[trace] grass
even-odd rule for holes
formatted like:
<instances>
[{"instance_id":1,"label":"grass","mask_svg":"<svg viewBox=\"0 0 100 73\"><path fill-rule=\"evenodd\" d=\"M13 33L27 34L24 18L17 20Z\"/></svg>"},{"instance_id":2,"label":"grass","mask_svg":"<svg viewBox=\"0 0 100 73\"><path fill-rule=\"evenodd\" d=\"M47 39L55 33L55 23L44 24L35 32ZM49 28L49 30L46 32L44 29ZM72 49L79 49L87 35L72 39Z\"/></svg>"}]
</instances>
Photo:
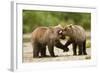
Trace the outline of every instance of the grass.
<instances>
[{"instance_id":1,"label":"grass","mask_svg":"<svg viewBox=\"0 0 100 73\"><path fill-rule=\"evenodd\" d=\"M90 39L87 39L86 44L86 48L90 48L91 47L91 43Z\"/></svg>"}]
</instances>

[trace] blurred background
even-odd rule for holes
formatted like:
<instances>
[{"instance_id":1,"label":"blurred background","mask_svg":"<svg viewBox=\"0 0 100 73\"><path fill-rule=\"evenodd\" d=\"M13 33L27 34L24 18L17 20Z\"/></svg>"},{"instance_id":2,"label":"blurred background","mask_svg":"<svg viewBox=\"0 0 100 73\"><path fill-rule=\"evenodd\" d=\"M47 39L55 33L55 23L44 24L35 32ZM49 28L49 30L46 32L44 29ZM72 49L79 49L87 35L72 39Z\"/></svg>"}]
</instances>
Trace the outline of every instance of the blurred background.
<instances>
[{"instance_id":1,"label":"blurred background","mask_svg":"<svg viewBox=\"0 0 100 73\"><path fill-rule=\"evenodd\" d=\"M61 12L47 11L41 11L27 10L23 10L23 33L29 33L33 31L36 27L41 26L54 26L60 24L64 26L67 24L74 24L83 26L86 30L90 30L91 24L91 14L89 13L83 13L69 12Z\"/></svg>"}]
</instances>

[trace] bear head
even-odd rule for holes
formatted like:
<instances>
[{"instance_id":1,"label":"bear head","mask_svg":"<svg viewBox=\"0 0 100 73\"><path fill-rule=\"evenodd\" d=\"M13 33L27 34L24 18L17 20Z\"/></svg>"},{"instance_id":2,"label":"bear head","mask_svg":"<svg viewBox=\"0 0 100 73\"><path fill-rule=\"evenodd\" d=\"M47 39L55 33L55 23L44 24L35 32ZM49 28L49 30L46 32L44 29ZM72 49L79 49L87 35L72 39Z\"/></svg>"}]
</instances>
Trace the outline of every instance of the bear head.
<instances>
[{"instance_id":1,"label":"bear head","mask_svg":"<svg viewBox=\"0 0 100 73\"><path fill-rule=\"evenodd\" d=\"M73 34L74 29L74 25L72 24L68 24L70 25L65 26L63 31L63 35L70 36Z\"/></svg>"}]
</instances>

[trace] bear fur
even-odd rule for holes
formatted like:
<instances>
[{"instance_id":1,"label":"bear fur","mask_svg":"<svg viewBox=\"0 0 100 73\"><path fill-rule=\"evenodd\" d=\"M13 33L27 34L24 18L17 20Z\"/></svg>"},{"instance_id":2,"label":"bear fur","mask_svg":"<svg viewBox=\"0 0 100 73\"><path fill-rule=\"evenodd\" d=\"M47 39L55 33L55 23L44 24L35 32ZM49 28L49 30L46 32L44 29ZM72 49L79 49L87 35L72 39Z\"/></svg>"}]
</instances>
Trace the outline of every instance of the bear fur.
<instances>
[{"instance_id":1,"label":"bear fur","mask_svg":"<svg viewBox=\"0 0 100 73\"><path fill-rule=\"evenodd\" d=\"M71 43L73 46L73 55L77 55L77 45L78 47L78 55L87 55L86 48L86 34L84 29L82 29L84 28L78 25L74 25L70 24L71 25L67 25L64 29L64 30L63 34L67 36L69 36L69 38L65 45L67 48Z\"/></svg>"},{"instance_id":2,"label":"bear fur","mask_svg":"<svg viewBox=\"0 0 100 73\"><path fill-rule=\"evenodd\" d=\"M54 53L54 46L55 46L64 50L68 51L68 49L65 49L66 47L60 43L59 39L62 38L62 39L66 38L62 35L63 29L59 24L58 26L52 27L39 27L35 29L32 33L32 39L33 53L33 57L41 57L39 56L44 57L48 56L46 54L46 46L48 46L48 48L49 52L52 57L56 57Z\"/></svg>"}]
</instances>

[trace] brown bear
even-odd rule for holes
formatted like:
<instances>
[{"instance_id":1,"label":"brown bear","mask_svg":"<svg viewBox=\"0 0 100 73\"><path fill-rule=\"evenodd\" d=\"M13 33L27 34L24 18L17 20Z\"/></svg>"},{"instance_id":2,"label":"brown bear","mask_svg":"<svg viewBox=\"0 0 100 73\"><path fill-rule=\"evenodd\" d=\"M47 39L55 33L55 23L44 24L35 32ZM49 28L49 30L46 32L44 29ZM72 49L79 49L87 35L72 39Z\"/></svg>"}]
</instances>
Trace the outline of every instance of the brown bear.
<instances>
[{"instance_id":1,"label":"brown bear","mask_svg":"<svg viewBox=\"0 0 100 73\"><path fill-rule=\"evenodd\" d=\"M59 40L60 38L63 39L66 37L64 35L63 37L62 31L63 33L63 29L59 24L58 26L52 27L39 27L35 29L32 33L32 39L33 53L33 57L46 57L47 56L46 53L46 46L48 46L48 48L49 52L52 57L56 57L54 53L54 46L55 46L64 50L65 51L66 50L67 51L69 50L64 48L67 48L62 44L61 44Z\"/></svg>"},{"instance_id":2,"label":"brown bear","mask_svg":"<svg viewBox=\"0 0 100 73\"><path fill-rule=\"evenodd\" d=\"M69 38L65 45L67 48L71 43L73 46L73 55L77 55L77 45L78 47L78 55L87 55L86 48L86 34L84 29L82 29L84 28L78 25L74 25L70 24L71 25L67 25L64 29L64 30L63 34L67 36L69 36Z\"/></svg>"}]
</instances>

